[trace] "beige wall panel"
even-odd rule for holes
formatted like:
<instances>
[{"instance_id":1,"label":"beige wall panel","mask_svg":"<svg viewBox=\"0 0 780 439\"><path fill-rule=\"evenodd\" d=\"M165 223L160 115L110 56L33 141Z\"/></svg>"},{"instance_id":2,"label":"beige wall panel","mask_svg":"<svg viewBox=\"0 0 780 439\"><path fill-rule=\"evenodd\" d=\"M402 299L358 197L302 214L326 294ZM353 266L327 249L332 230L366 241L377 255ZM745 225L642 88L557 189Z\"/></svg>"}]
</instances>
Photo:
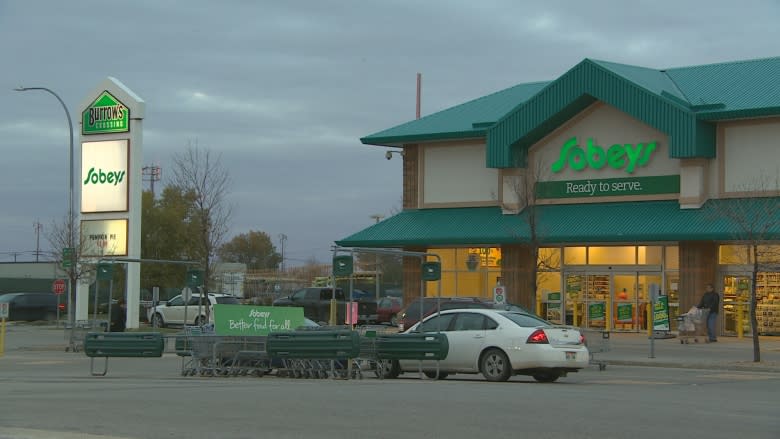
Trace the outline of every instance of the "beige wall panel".
<instances>
[{"instance_id":1,"label":"beige wall panel","mask_svg":"<svg viewBox=\"0 0 780 439\"><path fill-rule=\"evenodd\" d=\"M724 155L723 159L724 167L724 181L723 188L726 193L735 192L746 192L764 189L773 189L780 174L780 121L757 121L753 123L743 123L724 126L723 133Z\"/></svg>"},{"instance_id":2,"label":"beige wall panel","mask_svg":"<svg viewBox=\"0 0 780 439\"><path fill-rule=\"evenodd\" d=\"M422 149L423 159L423 204L440 203L455 203L488 202L497 200L499 193L499 178L497 169L485 168L485 144L454 145L427 145Z\"/></svg>"}]
</instances>

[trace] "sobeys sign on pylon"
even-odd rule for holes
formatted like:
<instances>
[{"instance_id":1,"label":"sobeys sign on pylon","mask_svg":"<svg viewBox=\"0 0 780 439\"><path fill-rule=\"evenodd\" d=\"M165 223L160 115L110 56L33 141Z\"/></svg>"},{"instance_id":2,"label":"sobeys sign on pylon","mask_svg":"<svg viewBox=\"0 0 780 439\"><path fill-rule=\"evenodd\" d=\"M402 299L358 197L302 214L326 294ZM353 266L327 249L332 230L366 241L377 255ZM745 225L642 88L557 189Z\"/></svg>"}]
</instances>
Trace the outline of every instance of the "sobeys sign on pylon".
<instances>
[{"instance_id":1,"label":"sobeys sign on pylon","mask_svg":"<svg viewBox=\"0 0 780 439\"><path fill-rule=\"evenodd\" d=\"M94 134L129 132L129 109L111 94L105 90L92 104L83 111L82 116L82 131L83 135Z\"/></svg>"}]
</instances>

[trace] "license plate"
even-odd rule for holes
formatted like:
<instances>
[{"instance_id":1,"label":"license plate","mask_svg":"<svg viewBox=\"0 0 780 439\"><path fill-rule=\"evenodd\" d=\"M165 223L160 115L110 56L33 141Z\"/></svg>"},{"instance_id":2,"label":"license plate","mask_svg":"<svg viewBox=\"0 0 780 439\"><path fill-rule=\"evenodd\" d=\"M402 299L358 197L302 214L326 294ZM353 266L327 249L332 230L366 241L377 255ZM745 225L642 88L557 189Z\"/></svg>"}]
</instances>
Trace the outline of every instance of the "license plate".
<instances>
[{"instance_id":1,"label":"license plate","mask_svg":"<svg viewBox=\"0 0 780 439\"><path fill-rule=\"evenodd\" d=\"M565 351L566 359L567 360L576 360L576 352L567 351L566 353Z\"/></svg>"}]
</instances>

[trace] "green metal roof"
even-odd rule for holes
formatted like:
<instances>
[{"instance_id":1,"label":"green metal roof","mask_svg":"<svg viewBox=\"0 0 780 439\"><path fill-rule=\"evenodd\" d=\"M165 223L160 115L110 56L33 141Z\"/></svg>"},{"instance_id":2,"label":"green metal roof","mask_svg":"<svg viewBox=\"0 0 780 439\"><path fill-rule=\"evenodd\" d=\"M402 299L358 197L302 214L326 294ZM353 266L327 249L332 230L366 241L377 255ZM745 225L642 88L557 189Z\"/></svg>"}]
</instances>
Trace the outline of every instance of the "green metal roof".
<instances>
[{"instance_id":1,"label":"green metal roof","mask_svg":"<svg viewBox=\"0 0 780 439\"><path fill-rule=\"evenodd\" d=\"M515 158L524 155L525 150L594 101L603 101L669 135L669 155L676 158L691 157L715 157L715 125L698 122L692 109L686 105L674 83L658 71L585 59L537 94L504 117L487 131L487 166L497 168L521 166Z\"/></svg>"},{"instance_id":2,"label":"green metal roof","mask_svg":"<svg viewBox=\"0 0 780 439\"><path fill-rule=\"evenodd\" d=\"M518 85L406 123L362 138L361 143L375 145L398 145L411 142L484 137L486 128L494 123L517 105L535 94L550 82L537 82Z\"/></svg>"},{"instance_id":3,"label":"green metal roof","mask_svg":"<svg viewBox=\"0 0 780 439\"><path fill-rule=\"evenodd\" d=\"M670 157L715 157L715 130L712 121L729 119L780 115L780 57L660 70L603 61L585 59L555 81L522 84L362 138L362 143L378 145L397 145L424 141L486 137L488 145L487 167L508 167L522 165L523 147L527 147L597 100L606 102L670 136Z\"/></svg>"},{"instance_id":4,"label":"green metal roof","mask_svg":"<svg viewBox=\"0 0 780 439\"><path fill-rule=\"evenodd\" d=\"M699 119L716 120L774 115L780 114L780 57L775 57L698 66L667 69L666 74L677 84L696 111Z\"/></svg>"},{"instance_id":5,"label":"green metal roof","mask_svg":"<svg viewBox=\"0 0 780 439\"><path fill-rule=\"evenodd\" d=\"M755 220L755 225L747 230L762 230L767 225L772 226L760 236L754 235L752 239L780 240L780 197L711 200L699 209L681 209L677 201L659 201L554 205L537 206L538 238L544 244L638 242L669 242L699 240L735 241L751 239L742 232L746 230L724 213L728 209L743 212L742 220ZM337 242L340 247L393 247L471 245L495 245L528 242L530 234L525 211L515 215L504 215L498 207L407 210ZM767 217L771 213L775 218Z\"/></svg>"}]
</instances>

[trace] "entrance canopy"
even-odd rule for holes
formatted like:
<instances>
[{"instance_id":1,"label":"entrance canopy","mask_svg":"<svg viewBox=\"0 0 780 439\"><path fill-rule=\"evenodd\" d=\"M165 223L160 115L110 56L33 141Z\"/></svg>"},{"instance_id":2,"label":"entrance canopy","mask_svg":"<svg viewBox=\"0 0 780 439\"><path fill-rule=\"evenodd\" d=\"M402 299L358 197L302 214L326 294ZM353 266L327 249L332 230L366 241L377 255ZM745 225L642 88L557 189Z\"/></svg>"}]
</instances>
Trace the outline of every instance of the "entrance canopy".
<instances>
[{"instance_id":1,"label":"entrance canopy","mask_svg":"<svg viewBox=\"0 0 780 439\"><path fill-rule=\"evenodd\" d=\"M503 214L499 207L424 209L407 210L350 236L336 242L340 247L414 247L464 245L494 245L523 243L530 240L528 217L530 210L536 211L537 237L541 244L576 243L709 241L780 240L780 197L710 200L698 209L681 209L677 200L616 203L602 203L537 206L517 214ZM734 217L730 213L735 211L742 212Z\"/></svg>"}]
</instances>

